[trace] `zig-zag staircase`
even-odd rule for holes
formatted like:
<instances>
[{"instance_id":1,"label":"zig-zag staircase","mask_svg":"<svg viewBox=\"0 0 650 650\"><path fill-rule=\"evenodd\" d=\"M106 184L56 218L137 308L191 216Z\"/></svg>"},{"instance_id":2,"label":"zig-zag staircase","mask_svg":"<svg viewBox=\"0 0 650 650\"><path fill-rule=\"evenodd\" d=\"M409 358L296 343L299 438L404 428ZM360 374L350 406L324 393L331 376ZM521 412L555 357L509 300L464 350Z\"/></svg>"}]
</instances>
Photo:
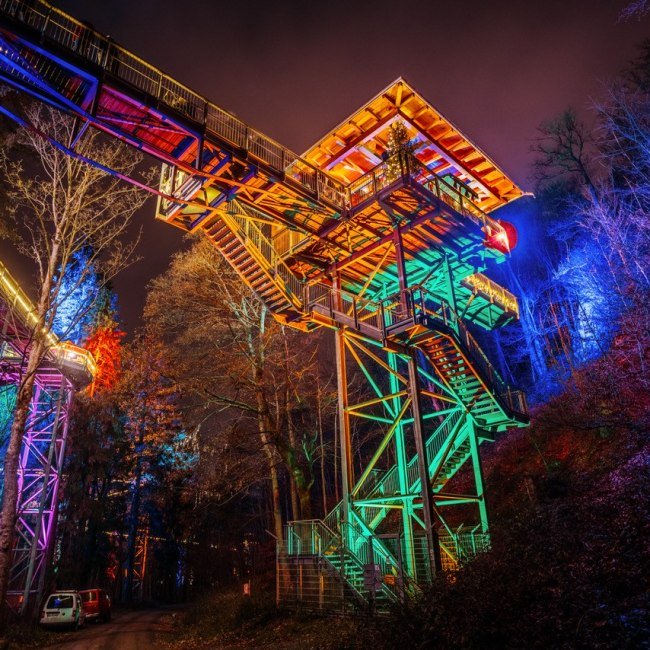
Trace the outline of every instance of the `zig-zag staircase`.
<instances>
[{"instance_id":1,"label":"zig-zag staircase","mask_svg":"<svg viewBox=\"0 0 650 650\"><path fill-rule=\"evenodd\" d=\"M458 407L440 418L437 426L426 442L430 478L434 494L439 493L471 456L472 420L492 427L521 425L526 422L525 406L516 393L511 393L485 356L476 342L457 319L430 309L425 313L414 313L400 326L393 324L387 333L389 337L416 347L424 356L440 381L457 397ZM328 532L328 546L320 549L312 548L315 557L321 557L358 598L363 597L378 608L401 597L399 585L406 591L418 588L405 577L400 575L399 561L375 532L391 510L372 503L373 499L381 500L400 495L397 464L385 471L375 473L375 481L367 480L352 490L355 506L351 509L353 524L341 524L342 503L337 504L324 521L290 523L287 528L288 537L304 542L305 525ZM489 543L487 535L475 529L455 531L442 529L439 534L444 567L451 567L485 549ZM378 565L383 579L371 599L363 579L363 569L368 563ZM408 494L417 494L420 486L416 454L407 465ZM335 321L340 320L350 327L349 310L339 313L334 308L330 313ZM289 545L289 556L300 557L299 545ZM368 329L361 323L358 331ZM488 439L479 435L478 442Z\"/></svg>"}]
</instances>

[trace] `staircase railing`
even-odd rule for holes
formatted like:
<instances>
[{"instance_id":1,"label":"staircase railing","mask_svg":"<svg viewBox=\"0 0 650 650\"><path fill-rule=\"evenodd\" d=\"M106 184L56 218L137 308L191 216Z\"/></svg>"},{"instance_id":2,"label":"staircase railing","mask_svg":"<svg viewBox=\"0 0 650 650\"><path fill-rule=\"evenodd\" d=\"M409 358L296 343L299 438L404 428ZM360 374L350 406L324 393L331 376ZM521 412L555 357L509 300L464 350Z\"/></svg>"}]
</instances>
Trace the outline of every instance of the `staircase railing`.
<instances>
[{"instance_id":1,"label":"staircase railing","mask_svg":"<svg viewBox=\"0 0 650 650\"><path fill-rule=\"evenodd\" d=\"M358 525L348 521L343 527L348 541L353 543L352 553L356 556L362 566L374 565L379 567L379 579L378 590L383 592L390 600L396 601L401 597L397 590L401 587L396 579L400 577L399 565L398 561L378 537L374 534L357 514L353 512L353 516L357 519ZM390 575L389 582L385 580Z\"/></svg>"},{"instance_id":2,"label":"staircase railing","mask_svg":"<svg viewBox=\"0 0 650 650\"><path fill-rule=\"evenodd\" d=\"M383 340L405 325L416 322L417 318L424 317L435 321L451 334L455 335L479 370L482 378L486 381L490 391L512 411L523 415L527 414L527 407L523 393L511 389L491 363L478 343L455 311L445 302L438 299L421 287L413 287L379 302L367 300L361 300L354 294L322 284L305 286L303 302L307 311L314 311L330 317L338 322L361 331L370 331Z\"/></svg>"},{"instance_id":3,"label":"staircase railing","mask_svg":"<svg viewBox=\"0 0 650 650\"><path fill-rule=\"evenodd\" d=\"M387 328L394 330L405 323L417 320L421 316L436 320L454 333L487 383L494 395L507 405L511 411L524 415L528 413L524 394L520 391L513 390L504 380L485 354L481 347L457 313L446 303L420 287L411 287L398 294L387 299L383 304L383 309L386 316Z\"/></svg>"},{"instance_id":4,"label":"staircase railing","mask_svg":"<svg viewBox=\"0 0 650 650\"><path fill-rule=\"evenodd\" d=\"M434 462L441 450L445 441L462 416L462 412L458 410L447 415L427 440L426 445L428 459L430 463ZM393 465L367 490L357 494L357 499L370 498L375 496L392 495L399 494L399 479L397 466ZM407 481L410 489L419 479L419 474L417 464L417 453L407 463Z\"/></svg>"},{"instance_id":5,"label":"staircase railing","mask_svg":"<svg viewBox=\"0 0 650 650\"><path fill-rule=\"evenodd\" d=\"M471 559L480 553L487 551L490 547L490 537L489 533L481 531L480 524L470 529L462 525L454 531L443 531L439 532L439 542L455 555L456 561L460 563Z\"/></svg>"},{"instance_id":6,"label":"staircase railing","mask_svg":"<svg viewBox=\"0 0 650 650\"><path fill-rule=\"evenodd\" d=\"M268 271L274 276L277 284L277 278L281 280L282 284L278 286L295 306L300 307L303 290L303 284L288 267L274 248L273 243L249 216L243 211L239 211L238 206L232 205L230 211L226 214L226 218L231 220L238 227L236 232L246 244L251 244L265 262Z\"/></svg>"},{"instance_id":7,"label":"staircase railing","mask_svg":"<svg viewBox=\"0 0 650 650\"><path fill-rule=\"evenodd\" d=\"M348 563L352 563L361 574L366 566L371 564L379 566L379 575L381 581L376 588L392 600L399 598L393 586L384 582L385 576L396 577L398 573L397 562L380 540L351 522L344 523L337 534L321 520L290 521L286 526L287 552L288 556L312 556L328 559L333 568L337 570L353 590L360 595L367 589L359 589L359 585L355 585L346 570ZM337 568L334 560L338 560L341 565Z\"/></svg>"}]
</instances>

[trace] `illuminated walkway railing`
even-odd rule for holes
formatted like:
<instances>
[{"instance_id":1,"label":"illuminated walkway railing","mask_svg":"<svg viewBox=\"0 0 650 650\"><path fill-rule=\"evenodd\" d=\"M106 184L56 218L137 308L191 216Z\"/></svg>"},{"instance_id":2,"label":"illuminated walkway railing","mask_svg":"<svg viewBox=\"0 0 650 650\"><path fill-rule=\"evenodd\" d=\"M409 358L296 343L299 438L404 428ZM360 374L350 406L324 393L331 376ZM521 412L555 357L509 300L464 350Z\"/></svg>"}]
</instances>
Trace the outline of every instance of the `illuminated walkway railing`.
<instances>
[{"instance_id":1,"label":"illuminated walkway railing","mask_svg":"<svg viewBox=\"0 0 650 650\"><path fill-rule=\"evenodd\" d=\"M95 375L97 369L95 360L90 352L69 342L61 341L49 328L43 327L42 332L48 348L48 354L54 363L65 372L67 371L76 375L85 374L90 380ZM0 299L4 302L12 316L18 321L14 325L26 330L27 337L31 338L38 325L38 319L35 308L29 298L11 275L5 265L0 260Z\"/></svg>"},{"instance_id":2,"label":"illuminated walkway railing","mask_svg":"<svg viewBox=\"0 0 650 650\"><path fill-rule=\"evenodd\" d=\"M408 326L417 322L423 322L431 327L440 327L442 331L454 335L468 353L471 360L486 381L488 389L512 411L524 415L528 412L523 393L511 389L501 377L461 319L448 304L440 301L422 288L410 288L404 292L379 302L360 299L348 292L335 289L326 285L316 284L305 287L303 301L307 310L313 311L379 340L394 336Z\"/></svg>"},{"instance_id":3,"label":"illuminated walkway railing","mask_svg":"<svg viewBox=\"0 0 650 650\"><path fill-rule=\"evenodd\" d=\"M278 173L285 175L320 198L340 208L345 207L345 190L344 185L311 165L296 154L185 86L110 39L43 0L0 0L0 12L38 32L44 38L111 74L122 82L154 98L161 104L194 122L205 126L206 130L236 148L243 150Z\"/></svg>"},{"instance_id":4,"label":"illuminated walkway railing","mask_svg":"<svg viewBox=\"0 0 650 650\"><path fill-rule=\"evenodd\" d=\"M244 151L276 172L284 175L320 198L342 210L353 207L397 180L392 170L396 165L389 159L356 180L348 186L315 167L290 150L200 95L105 36L43 0L0 0L0 12L38 32L41 37L82 58L133 88L148 95L164 106L194 122L204 126L208 134L213 134L234 148ZM494 232L501 232L501 227L460 190L442 179L411 155L399 152L400 175L409 176L455 210Z\"/></svg>"},{"instance_id":5,"label":"illuminated walkway railing","mask_svg":"<svg viewBox=\"0 0 650 650\"><path fill-rule=\"evenodd\" d=\"M400 179L409 178L426 189L438 199L486 230L486 235L503 232L502 226L481 209L459 189L447 182L430 170L413 155L400 151L348 185L348 196L349 204L354 207L373 197Z\"/></svg>"}]
</instances>

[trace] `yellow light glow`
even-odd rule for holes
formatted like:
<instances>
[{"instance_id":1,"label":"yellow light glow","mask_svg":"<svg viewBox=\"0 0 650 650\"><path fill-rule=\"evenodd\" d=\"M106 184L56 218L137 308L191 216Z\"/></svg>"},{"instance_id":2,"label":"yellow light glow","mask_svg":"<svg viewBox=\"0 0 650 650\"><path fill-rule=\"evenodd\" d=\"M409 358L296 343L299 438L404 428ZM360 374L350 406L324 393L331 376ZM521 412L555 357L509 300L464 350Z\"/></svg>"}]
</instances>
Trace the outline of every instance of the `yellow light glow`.
<instances>
[{"instance_id":1,"label":"yellow light glow","mask_svg":"<svg viewBox=\"0 0 650 650\"><path fill-rule=\"evenodd\" d=\"M19 285L10 274L6 266L0 260L0 292L11 309L16 311L19 318L27 328L35 329L39 326L35 307ZM96 363L91 353L83 348L61 340L51 331L43 327L42 332L46 340L47 345L51 350L55 360L76 364L94 377L97 371Z\"/></svg>"},{"instance_id":2,"label":"yellow light glow","mask_svg":"<svg viewBox=\"0 0 650 650\"><path fill-rule=\"evenodd\" d=\"M469 288L475 293L479 293L496 305L500 306L503 310L515 314L519 319L519 309L516 297L511 293L481 273L477 273L467 277L463 280L463 284Z\"/></svg>"}]
</instances>

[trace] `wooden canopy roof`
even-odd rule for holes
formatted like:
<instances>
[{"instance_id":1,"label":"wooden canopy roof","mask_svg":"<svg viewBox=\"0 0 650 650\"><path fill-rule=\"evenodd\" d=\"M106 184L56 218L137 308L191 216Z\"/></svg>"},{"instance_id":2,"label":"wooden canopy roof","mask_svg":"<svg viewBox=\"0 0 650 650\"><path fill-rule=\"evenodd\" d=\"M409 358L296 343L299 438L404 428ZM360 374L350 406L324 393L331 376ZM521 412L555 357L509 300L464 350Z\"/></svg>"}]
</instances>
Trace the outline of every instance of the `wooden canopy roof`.
<instances>
[{"instance_id":1,"label":"wooden canopy roof","mask_svg":"<svg viewBox=\"0 0 650 650\"><path fill-rule=\"evenodd\" d=\"M488 212L521 196L523 192L493 161L403 79L399 78L312 146L303 156L309 162L346 183L351 182L380 163L382 154L386 149L390 124L398 120L403 122L415 147L415 155L433 171L442 176L451 175L470 186L477 194L479 207Z\"/></svg>"}]
</instances>

